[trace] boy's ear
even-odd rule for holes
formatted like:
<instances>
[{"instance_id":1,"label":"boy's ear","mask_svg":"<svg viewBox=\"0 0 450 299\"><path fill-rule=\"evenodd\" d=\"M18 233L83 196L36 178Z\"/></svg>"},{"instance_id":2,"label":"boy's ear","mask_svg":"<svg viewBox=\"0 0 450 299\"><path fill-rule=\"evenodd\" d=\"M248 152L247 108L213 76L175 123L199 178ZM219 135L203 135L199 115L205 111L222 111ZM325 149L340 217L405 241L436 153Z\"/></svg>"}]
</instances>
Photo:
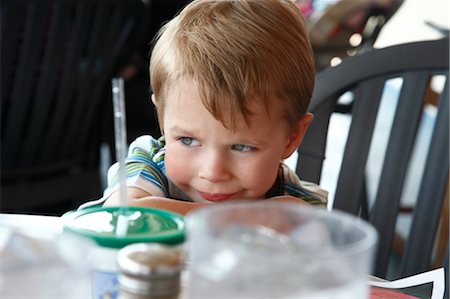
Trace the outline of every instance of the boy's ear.
<instances>
[{"instance_id":1,"label":"boy's ear","mask_svg":"<svg viewBox=\"0 0 450 299\"><path fill-rule=\"evenodd\" d=\"M156 107L157 107L157 103L155 95L152 93L151 98L152 101L155 106Z\"/></svg>"},{"instance_id":2,"label":"boy's ear","mask_svg":"<svg viewBox=\"0 0 450 299\"><path fill-rule=\"evenodd\" d=\"M313 114L309 113L307 113L297 122L297 126L296 129L292 131L289 141L284 151L282 159L285 159L289 157L300 145L308 128L308 127L314 118Z\"/></svg>"}]
</instances>

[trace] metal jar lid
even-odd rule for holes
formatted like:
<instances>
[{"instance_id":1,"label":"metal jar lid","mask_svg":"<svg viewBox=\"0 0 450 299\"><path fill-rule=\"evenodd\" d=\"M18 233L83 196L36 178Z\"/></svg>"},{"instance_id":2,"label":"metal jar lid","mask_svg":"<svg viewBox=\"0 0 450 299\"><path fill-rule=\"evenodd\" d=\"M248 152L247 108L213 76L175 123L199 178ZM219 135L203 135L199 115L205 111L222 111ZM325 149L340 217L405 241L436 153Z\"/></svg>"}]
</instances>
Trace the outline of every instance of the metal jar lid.
<instances>
[{"instance_id":1,"label":"metal jar lid","mask_svg":"<svg viewBox=\"0 0 450 299\"><path fill-rule=\"evenodd\" d=\"M118 254L117 259L120 271L119 280L120 288L130 293L141 294L146 294L154 296L166 296L178 293L180 289L180 275L183 265L182 250L178 247L173 247L157 243L136 243L125 247L120 250Z\"/></svg>"}]
</instances>

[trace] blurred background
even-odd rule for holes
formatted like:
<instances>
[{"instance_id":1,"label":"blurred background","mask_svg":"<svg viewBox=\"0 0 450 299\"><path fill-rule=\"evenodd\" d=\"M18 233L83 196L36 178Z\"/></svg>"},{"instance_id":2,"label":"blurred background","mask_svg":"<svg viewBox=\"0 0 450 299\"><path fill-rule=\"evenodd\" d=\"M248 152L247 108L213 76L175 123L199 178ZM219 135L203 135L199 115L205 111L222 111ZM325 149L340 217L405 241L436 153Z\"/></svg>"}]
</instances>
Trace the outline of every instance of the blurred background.
<instances>
[{"instance_id":1,"label":"blurred background","mask_svg":"<svg viewBox=\"0 0 450 299\"><path fill-rule=\"evenodd\" d=\"M124 78L127 118L128 142L143 134L160 135L155 112L150 100L148 65L151 40L162 24L173 17L189 1L163 0L131 0L110 2L96 1L19 1L3 0L1 4L1 186L0 212L9 212L59 215L87 201L101 197L105 184L106 169L115 160L110 78L119 76ZM346 58L373 49L412 41L442 38L449 35L450 11L449 0L298 0L294 2L307 19L318 72L338 64ZM345 132L346 119L336 119L334 145L336 158L331 152L320 184L333 196L335 163L339 163L339 147ZM287 162L295 164L295 156Z\"/></svg>"}]
</instances>

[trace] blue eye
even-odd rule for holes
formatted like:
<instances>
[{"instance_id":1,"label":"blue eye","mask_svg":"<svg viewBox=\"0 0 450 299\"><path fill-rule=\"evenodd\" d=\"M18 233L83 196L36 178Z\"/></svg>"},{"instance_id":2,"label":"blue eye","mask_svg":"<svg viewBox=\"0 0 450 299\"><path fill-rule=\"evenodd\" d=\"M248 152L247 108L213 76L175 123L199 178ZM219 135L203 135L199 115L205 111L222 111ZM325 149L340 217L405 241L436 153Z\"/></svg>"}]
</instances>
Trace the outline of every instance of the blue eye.
<instances>
[{"instance_id":1,"label":"blue eye","mask_svg":"<svg viewBox=\"0 0 450 299\"><path fill-rule=\"evenodd\" d=\"M232 146L232 149L238 151L247 152L256 150L256 148L251 146L240 144L236 144Z\"/></svg>"},{"instance_id":2,"label":"blue eye","mask_svg":"<svg viewBox=\"0 0 450 299\"><path fill-rule=\"evenodd\" d=\"M186 146L195 146L199 145L199 143L196 139L189 137L180 137L179 139L182 144Z\"/></svg>"}]
</instances>

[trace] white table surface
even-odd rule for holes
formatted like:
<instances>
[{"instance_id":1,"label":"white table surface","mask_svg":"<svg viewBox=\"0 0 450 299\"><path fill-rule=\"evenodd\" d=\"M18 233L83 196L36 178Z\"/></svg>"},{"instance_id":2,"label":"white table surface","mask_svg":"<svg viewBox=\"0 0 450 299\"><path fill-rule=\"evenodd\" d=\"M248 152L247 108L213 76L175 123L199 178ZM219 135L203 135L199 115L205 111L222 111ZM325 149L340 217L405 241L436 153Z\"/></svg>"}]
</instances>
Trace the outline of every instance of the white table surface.
<instances>
[{"instance_id":1,"label":"white table surface","mask_svg":"<svg viewBox=\"0 0 450 299\"><path fill-rule=\"evenodd\" d=\"M54 216L35 215L19 214L14 214L0 213L0 229L3 229L7 227L11 227L25 229L42 229L52 233L60 233L62 229L62 222L60 217Z\"/></svg>"},{"instance_id":2,"label":"white table surface","mask_svg":"<svg viewBox=\"0 0 450 299\"><path fill-rule=\"evenodd\" d=\"M62 230L62 221L60 217L52 216L0 213L0 298L91 298L90 273L86 269L81 273L66 263L65 256L72 248L61 248L59 240ZM84 258L79 254L77 261ZM68 246L75 246L75 243Z\"/></svg>"}]
</instances>

